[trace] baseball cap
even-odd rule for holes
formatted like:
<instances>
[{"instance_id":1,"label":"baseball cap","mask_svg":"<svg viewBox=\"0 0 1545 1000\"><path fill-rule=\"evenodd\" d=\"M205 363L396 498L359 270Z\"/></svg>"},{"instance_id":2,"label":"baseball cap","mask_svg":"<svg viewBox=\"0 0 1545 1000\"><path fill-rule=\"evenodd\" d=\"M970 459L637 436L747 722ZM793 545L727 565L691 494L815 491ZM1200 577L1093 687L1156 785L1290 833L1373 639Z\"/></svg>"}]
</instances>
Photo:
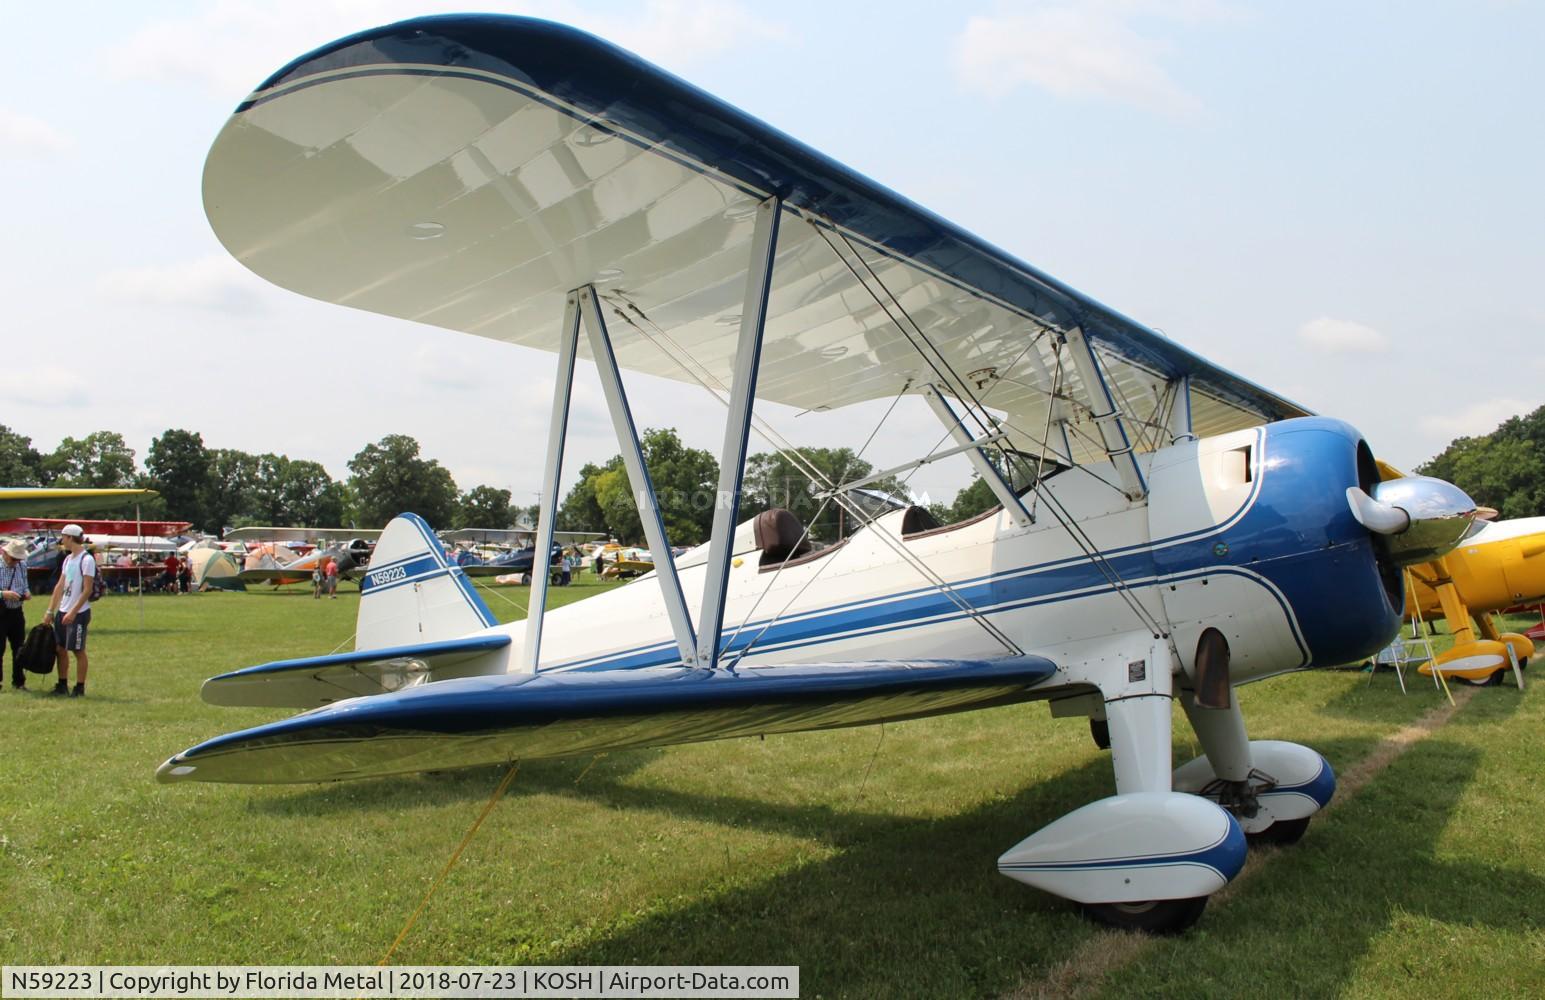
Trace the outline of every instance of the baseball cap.
<instances>
[{"instance_id":1,"label":"baseball cap","mask_svg":"<svg viewBox=\"0 0 1545 1000\"><path fill-rule=\"evenodd\" d=\"M80 525L72 523L67 525L60 530L60 535L72 537L78 541L83 539L84 532Z\"/></svg>"}]
</instances>

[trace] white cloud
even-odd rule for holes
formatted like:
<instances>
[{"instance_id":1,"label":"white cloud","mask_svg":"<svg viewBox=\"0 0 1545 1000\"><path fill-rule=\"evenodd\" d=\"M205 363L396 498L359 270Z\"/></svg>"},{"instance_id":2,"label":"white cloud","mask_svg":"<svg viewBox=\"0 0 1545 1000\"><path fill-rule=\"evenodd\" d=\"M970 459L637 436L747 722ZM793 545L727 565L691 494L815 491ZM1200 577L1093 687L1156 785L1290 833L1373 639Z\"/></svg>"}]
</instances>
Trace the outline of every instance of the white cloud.
<instances>
[{"instance_id":1,"label":"white cloud","mask_svg":"<svg viewBox=\"0 0 1545 1000\"><path fill-rule=\"evenodd\" d=\"M117 77L183 85L190 83L221 93L233 101L246 95L271 73L301 54L349 34L417 16L464 12L468 5L460 0L220 0L185 16L162 19L138 31L104 53L104 62ZM573 24L655 61L678 67L753 42L787 37L786 28L757 16L741 3L710 0L651 0L640 17L591 12L564 0L506 4L504 13L520 13Z\"/></svg>"},{"instance_id":2,"label":"white cloud","mask_svg":"<svg viewBox=\"0 0 1545 1000\"><path fill-rule=\"evenodd\" d=\"M1508 397L1480 400L1455 412L1444 414L1435 414L1421 418L1420 423L1423 429L1433 434L1451 438L1489 434L1509 418L1531 412L1538 407L1539 403Z\"/></svg>"},{"instance_id":3,"label":"white cloud","mask_svg":"<svg viewBox=\"0 0 1545 1000\"><path fill-rule=\"evenodd\" d=\"M97 289L102 296L119 301L157 306L195 307L251 315L265 310L265 283L224 253L173 264L122 268L107 273L98 280Z\"/></svg>"},{"instance_id":4,"label":"white cloud","mask_svg":"<svg viewBox=\"0 0 1545 1000\"><path fill-rule=\"evenodd\" d=\"M1326 353L1382 353L1390 348L1389 338L1381 332L1367 325L1348 320L1320 317L1302 325L1297 332L1299 340L1314 350Z\"/></svg>"},{"instance_id":5,"label":"white cloud","mask_svg":"<svg viewBox=\"0 0 1545 1000\"><path fill-rule=\"evenodd\" d=\"M0 159L12 159L53 155L70 150L75 144L70 137L44 121L0 107Z\"/></svg>"},{"instance_id":6,"label":"white cloud","mask_svg":"<svg viewBox=\"0 0 1545 1000\"><path fill-rule=\"evenodd\" d=\"M742 4L717 0L654 0L647 4L643 18L593 17L574 10L572 23L657 63L674 66L696 62L752 43L787 40L791 34L785 25L758 17Z\"/></svg>"},{"instance_id":7,"label":"white cloud","mask_svg":"<svg viewBox=\"0 0 1545 1000\"><path fill-rule=\"evenodd\" d=\"M10 369L7 378L7 397L13 402L40 407L74 407L84 405L88 400L87 373L53 365L29 367L25 366Z\"/></svg>"},{"instance_id":8,"label":"white cloud","mask_svg":"<svg viewBox=\"0 0 1545 1000\"><path fill-rule=\"evenodd\" d=\"M1175 81L1161 64L1174 48L1168 40L1138 30L1137 21L1151 20L1196 22L1230 16L1222 6L1203 0L1036 0L1002 7L998 14L971 16L952 50L957 82L967 91L1001 99L1024 85L1038 87L1060 97L1093 99L1129 104L1166 114L1185 116L1201 111L1201 101Z\"/></svg>"}]
</instances>

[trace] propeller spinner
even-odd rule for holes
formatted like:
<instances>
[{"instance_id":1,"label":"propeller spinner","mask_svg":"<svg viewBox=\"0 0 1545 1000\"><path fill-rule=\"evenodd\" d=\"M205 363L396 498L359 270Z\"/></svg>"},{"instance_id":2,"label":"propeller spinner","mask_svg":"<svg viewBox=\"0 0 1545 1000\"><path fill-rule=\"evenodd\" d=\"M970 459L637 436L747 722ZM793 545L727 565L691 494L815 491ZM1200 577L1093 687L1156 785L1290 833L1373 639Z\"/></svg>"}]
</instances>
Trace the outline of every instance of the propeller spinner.
<instances>
[{"instance_id":1,"label":"propeller spinner","mask_svg":"<svg viewBox=\"0 0 1545 1000\"><path fill-rule=\"evenodd\" d=\"M1381 536L1390 559L1401 566L1430 561L1454 549L1469 532L1481 509L1463 490L1443 480L1421 476L1409 476L1380 482L1374 488L1372 496L1360 488L1350 486L1346 491L1347 501L1355 518L1368 530Z\"/></svg>"}]
</instances>

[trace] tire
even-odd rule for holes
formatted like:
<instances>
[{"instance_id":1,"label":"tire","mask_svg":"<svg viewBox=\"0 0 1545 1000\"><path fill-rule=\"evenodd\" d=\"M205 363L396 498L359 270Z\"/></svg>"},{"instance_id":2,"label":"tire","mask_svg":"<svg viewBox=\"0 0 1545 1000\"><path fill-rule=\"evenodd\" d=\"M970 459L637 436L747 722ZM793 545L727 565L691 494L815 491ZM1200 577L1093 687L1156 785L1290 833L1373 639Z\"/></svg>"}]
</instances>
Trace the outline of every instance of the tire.
<instances>
[{"instance_id":1,"label":"tire","mask_svg":"<svg viewBox=\"0 0 1545 1000\"><path fill-rule=\"evenodd\" d=\"M528 571L521 575L520 584L524 586L529 586L531 582L531 575Z\"/></svg>"},{"instance_id":2,"label":"tire","mask_svg":"<svg viewBox=\"0 0 1545 1000\"><path fill-rule=\"evenodd\" d=\"M1108 720L1098 720L1090 718L1089 723L1091 736L1098 749L1105 750L1110 750L1110 734Z\"/></svg>"},{"instance_id":3,"label":"tire","mask_svg":"<svg viewBox=\"0 0 1545 1000\"><path fill-rule=\"evenodd\" d=\"M1247 835L1247 842L1252 846L1272 845L1277 846L1288 846L1296 843L1302 838L1308 827L1311 817L1304 817L1297 819L1276 821L1272 825L1261 831Z\"/></svg>"},{"instance_id":4,"label":"tire","mask_svg":"<svg viewBox=\"0 0 1545 1000\"><path fill-rule=\"evenodd\" d=\"M1209 897L1203 896L1194 898L1127 903L1081 904L1081 910L1088 919L1119 929L1137 931L1155 935L1169 935L1178 934L1195 924L1205 909Z\"/></svg>"},{"instance_id":5,"label":"tire","mask_svg":"<svg viewBox=\"0 0 1545 1000\"><path fill-rule=\"evenodd\" d=\"M1463 677L1454 678L1467 685L1477 687L1482 687L1495 686L1501 684L1503 670L1508 668L1503 668L1495 671L1486 677L1481 679L1474 679Z\"/></svg>"}]
</instances>

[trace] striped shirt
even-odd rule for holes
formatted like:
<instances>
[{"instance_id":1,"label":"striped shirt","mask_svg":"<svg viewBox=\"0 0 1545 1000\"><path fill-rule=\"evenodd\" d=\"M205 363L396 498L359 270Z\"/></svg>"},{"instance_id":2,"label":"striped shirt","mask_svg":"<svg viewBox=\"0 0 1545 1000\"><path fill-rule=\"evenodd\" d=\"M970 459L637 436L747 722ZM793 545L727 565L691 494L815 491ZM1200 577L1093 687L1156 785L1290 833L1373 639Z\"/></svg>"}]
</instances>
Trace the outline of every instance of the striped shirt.
<instances>
[{"instance_id":1,"label":"striped shirt","mask_svg":"<svg viewBox=\"0 0 1545 1000\"><path fill-rule=\"evenodd\" d=\"M5 566L0 566L0 590L13 591L24 598L30 595L30 589L28 584L27 567L25 561L17 561L13 565ZM6 608L17 609L21 607L21 600L5 599L3 603Z\"/></svg>"}]
</instances>

